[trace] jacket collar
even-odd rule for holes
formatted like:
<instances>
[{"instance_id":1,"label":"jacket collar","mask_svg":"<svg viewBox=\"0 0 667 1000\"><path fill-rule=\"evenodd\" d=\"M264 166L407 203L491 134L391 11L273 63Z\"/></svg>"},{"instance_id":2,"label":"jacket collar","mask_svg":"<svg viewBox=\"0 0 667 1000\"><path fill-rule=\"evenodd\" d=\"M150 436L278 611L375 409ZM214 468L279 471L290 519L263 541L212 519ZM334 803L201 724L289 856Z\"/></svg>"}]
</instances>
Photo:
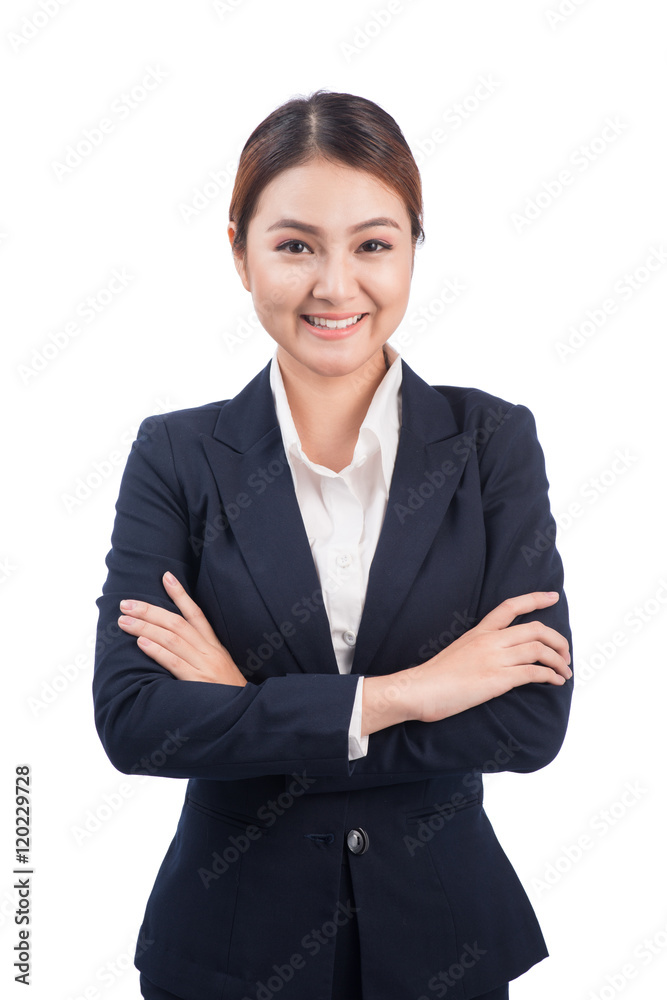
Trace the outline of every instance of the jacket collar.
<instances>
[{"instance_id":1,"label":"jacket collar","mask_svg":"<svg viewBox=\"0 0 667 1000\"><path fill-rule=\"evenodd\" d=\"M236 451L242 453L249 451L266 435L279 428L270 386L271 360L235 397L223 405L212 436ZM402 377L402 427L408 427L409 431L426 444L447 438L457 433L458 429L449 404L443 395L426 383L401 357Z\"/></svg>"}]
</instances>

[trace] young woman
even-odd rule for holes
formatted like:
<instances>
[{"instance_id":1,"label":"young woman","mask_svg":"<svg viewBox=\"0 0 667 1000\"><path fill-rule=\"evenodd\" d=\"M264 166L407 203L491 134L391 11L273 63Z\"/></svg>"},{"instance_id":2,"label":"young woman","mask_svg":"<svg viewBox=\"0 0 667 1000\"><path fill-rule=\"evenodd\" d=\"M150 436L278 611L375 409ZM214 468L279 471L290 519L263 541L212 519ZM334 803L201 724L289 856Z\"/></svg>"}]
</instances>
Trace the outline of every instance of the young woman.
<instances>
[{"instance_id":1,"label":"young woman","mask_svg":"<svg viewBox=\"0 0 667 1000\"><path fill-rule=\"evenodd\" d=\"M530 410L477 389L426 384L387 343L406 311L422 215L419 171L396 121L374 103L356 96L322 91L282 105L254 130L242 153L231 203L229 233L235 265L263 326L278 345L270 361L235 398L144 420L124 471L102 597L94 685L96 722L105 750L119 771L189 779L181 818L149 899L135 955L144 997L191 1000L418 1000L508 997L508 983L548 954L535 914L483 811L482 772L538 770L554 759L565 735L571 694L570 632L544 463Z\"/></svg>"}]
</instances>

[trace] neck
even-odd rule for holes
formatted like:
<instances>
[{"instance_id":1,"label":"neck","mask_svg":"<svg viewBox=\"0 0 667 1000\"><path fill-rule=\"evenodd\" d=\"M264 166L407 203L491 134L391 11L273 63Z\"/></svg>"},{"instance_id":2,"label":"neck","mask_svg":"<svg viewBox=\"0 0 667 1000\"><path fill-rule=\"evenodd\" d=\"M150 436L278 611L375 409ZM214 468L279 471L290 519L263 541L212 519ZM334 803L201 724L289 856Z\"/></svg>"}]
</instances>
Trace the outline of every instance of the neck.
<instances>
[{"instance_id":1,"label":"neck","mask_svg":"<svg viewBox=\"0 0 667 1000\"><path fill-rule=\"evenodd\" d=\"M384 349L376 352L362 368L351 374L339 377L324 377L296 364L293 359L279 348L277 358L295 426L305 452L310 458L317 454L331 453L336 448L343 455L354 450L360 428L375 393L387 371L387 360L390 365L398 355L386 344Z\"/></svg>"}]
</instances>

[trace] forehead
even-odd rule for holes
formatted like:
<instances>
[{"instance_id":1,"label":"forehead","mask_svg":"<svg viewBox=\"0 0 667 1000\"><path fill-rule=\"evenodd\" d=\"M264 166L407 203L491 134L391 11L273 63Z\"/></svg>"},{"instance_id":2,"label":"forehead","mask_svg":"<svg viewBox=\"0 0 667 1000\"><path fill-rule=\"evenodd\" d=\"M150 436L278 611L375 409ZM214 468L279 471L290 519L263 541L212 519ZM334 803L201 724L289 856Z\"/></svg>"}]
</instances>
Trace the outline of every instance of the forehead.
<instances>
[{"instance_id":1,"label":"forehead","mask_svg":"<svg viewBox=\"0 0 667 1000\"><path fill-rule=\"evenodd\" d=\"M340 163L317 159L282 171L263 189L258 200L255 216L256 223L269 225L280 216L292 216L314 225L325 226L343 222L346 227L358 219L350 218L351 213L364 218L373 215L393 215L403 228L409 217L402 198L379 178L369 172Z\"/></svg>"}]
</instances>

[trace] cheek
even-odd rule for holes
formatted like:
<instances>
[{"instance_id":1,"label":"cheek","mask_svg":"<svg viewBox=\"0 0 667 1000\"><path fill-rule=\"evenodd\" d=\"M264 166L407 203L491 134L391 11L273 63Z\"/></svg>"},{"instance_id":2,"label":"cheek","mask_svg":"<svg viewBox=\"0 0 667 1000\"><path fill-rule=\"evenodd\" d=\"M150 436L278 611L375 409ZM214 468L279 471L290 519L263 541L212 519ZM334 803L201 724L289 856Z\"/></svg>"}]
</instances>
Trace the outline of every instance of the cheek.
<instances>
[{"instance_id":1,"label":"cheek","mask_svg":"<svg viewBox=\"0 0 667 1000\"><path fill-rule=\"evenodd\" d=\"M288 313L297 309L307 289L308 279L307 270L302 264L291 267L283 260L277 262L270 260L257 270L254 288L255 308L259 315L260 310L269 317L277 317L282 313Z\"/></svg>"},{"instance_id":2,"label":"cheek","mask_svg":"<svg viewBox=\"0 0 667 1000\"><path fill-rule=\"evenodd\" d=\"M401 264L386 271L376 285L377 302L389 311L404 311L407 306L410 292L411 279L410 264Z\"/></svg>"}]
</instances>

